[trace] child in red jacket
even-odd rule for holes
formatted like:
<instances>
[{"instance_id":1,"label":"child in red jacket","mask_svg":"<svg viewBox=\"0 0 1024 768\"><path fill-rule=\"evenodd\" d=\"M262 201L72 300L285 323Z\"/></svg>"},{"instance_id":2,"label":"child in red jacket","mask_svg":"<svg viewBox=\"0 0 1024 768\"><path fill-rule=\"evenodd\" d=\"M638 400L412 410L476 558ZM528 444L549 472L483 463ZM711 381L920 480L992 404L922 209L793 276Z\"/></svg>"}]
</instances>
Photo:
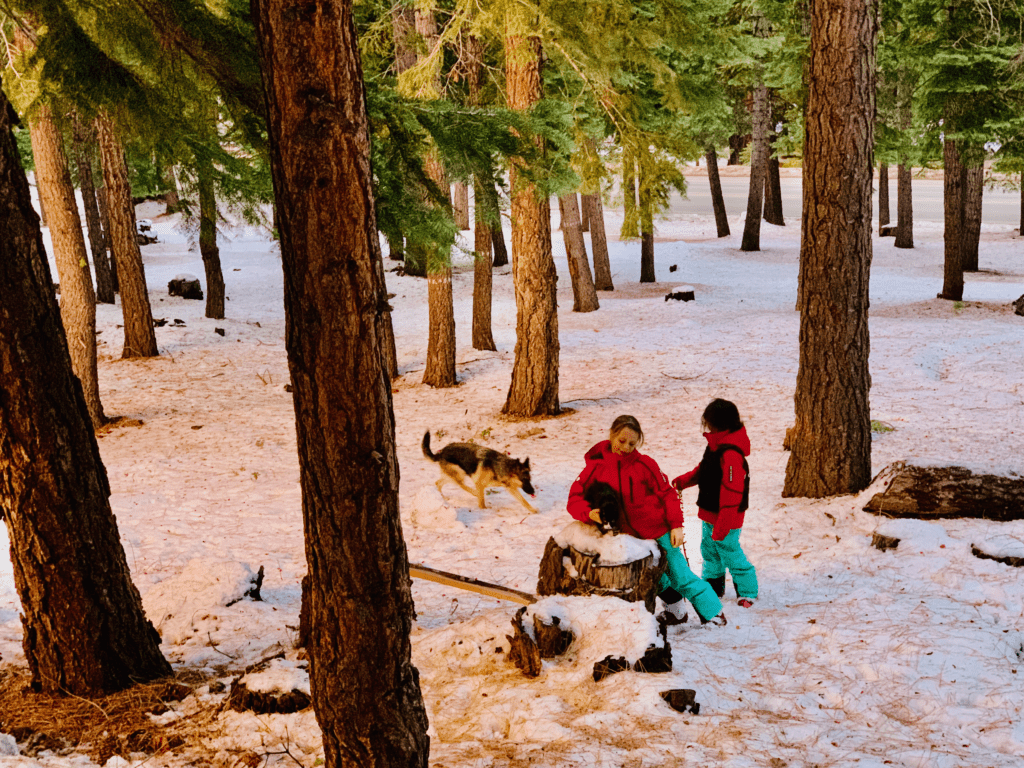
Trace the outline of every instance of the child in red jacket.
<instances>
[{"instance_id":1,"label":"child in red jacket","mask_svg":"<svg viewBox=\"0 0 1024 768\"><path fill-rule=\"evenodd\" d=\"M699 489L697 501L699 518L703 521L701 547L703 562L703 577L720 597L724 596L726 570L731 574L739 606L750 608L758 595L756 571L741 548L739 538L749 500L749 471L745 457L750 454L750 442L737 408L732 402L716 398L706 408L701 419L708 445L700 464L691 471L674 479L671 485L680 490L697 485Z\"/></svg>"},{"instance_id":2,"label":"child in red jacket","mask_svg":"<svg viewBox=\"0 0 1024 768\"><path fill-rule=\"evenodd\" d=\"M683 537L683 513L677 495L654 460L636 450L643 442L643 432L637 420L625 414L615 419L609 432L609 439L596 444L585 454L586 466L571 487L567 508L574 519L593 524L601 523L600 512L587 501L586 492L596 483L606 483L621 498L623 518L620 522L622 531L638 538L657 540L666 554L668 568L661 581L659 596L667 607L661 617L667 624L680 624L687 620L682 601L684 597L692 603L702 623L726 624L720 600L708 583L694 575L681 548Z\"/></svg>"}]
</instances>

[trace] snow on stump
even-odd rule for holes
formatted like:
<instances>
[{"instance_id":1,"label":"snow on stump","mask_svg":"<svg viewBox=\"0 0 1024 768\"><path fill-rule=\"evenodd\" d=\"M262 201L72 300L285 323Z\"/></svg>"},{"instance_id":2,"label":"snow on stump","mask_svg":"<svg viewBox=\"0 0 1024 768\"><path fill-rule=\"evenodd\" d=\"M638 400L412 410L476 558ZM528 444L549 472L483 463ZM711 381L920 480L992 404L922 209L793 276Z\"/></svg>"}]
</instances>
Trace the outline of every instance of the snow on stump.
<instances>
[{"instance_id":1,"label":"snow on stump","mask_svg":"<svg viewBox=\"0 0 1024 768\"><path fill-rule=\"evenodd\" d=\"M1015 300L1012 304L1015 314L1019 316L1024 316L1024 295Z\"/></svg>"},{"instance_id":2,"label":"snow on stump","mask_svg":"<svg viewBox=\"0 0 1024 768\"><path fill-rule=\"evenodd\" d=\"M674 288L665 296L665 300L691 301L695 300L695 290L693 286L686 285L684 286L678 286Z\"/></svg>"},{"instance_id":3,"label":"snow on stump","mask_svg":"<svg viewBox=\"0 0 1024 768\"><path fill-rule=\"evenodd\" d=\"M946 518L976 518L1003 522L1024 519L1024 478L974 473L965 467L923 467L910 465L905 462L895 462L882 470L872 483L882 483L884 490L871 497L863 510L884 516L927 519Z\"/></svg>"},{"instance_id":4,"label":"snow on stump","mask_svg":"<svg viewBox=\"0 0 1024 768\"><path fill-rule=\"evenodd\" d=\"M538 595L589 595L614 596L630 602L643 602L648 611L653 614L661 577L666 567L666 562L657 543L622 534L615 535L601 534L596 527L575 520L555 537L549 538L541 561L537 591Z\"/></svg>"},{"instance_id":5,"label":"snow on stump","mask_svg":"<svg viewBox=\"0 0 1024 768\"><path fill-rule=\"evenodd\" d=\"M609 596L551 596L519 610L512 622L515 634L507 637L512 646L508 658L529 677L537 677L542 670L542 659L557 659L565 655L565 662L579 668L579 677L590 676L596 681L616 672L629 670L648 673L672 671L671 649L666 636L666 630L644 607Z\"/></svg>"},{"instance_id":6,"label":"snow on stump","mask_svg":"<svg viewBox=\"0 0 1024 768\"><path fill-rule=\"evenodd\" d=\"M302 711L310 706L308 670L304 663L286 660L283 653L263 660L247 668L245 673L233 681L226 704L227 708L236 711L249 711L259 714L286 714Z\"/></svg>"},{"instance_id":7,"label":"snow on stump","mask_svg":"<svg viewBox=\"0 0 1024 768\"><path fill-rule=\"evenodd\" d=\"M169 296L179 296L185 299L202 300L204 296L199 280L196 276L189 274L179 274L169 281L168 286Z\"/></svg>"}]
</instances>

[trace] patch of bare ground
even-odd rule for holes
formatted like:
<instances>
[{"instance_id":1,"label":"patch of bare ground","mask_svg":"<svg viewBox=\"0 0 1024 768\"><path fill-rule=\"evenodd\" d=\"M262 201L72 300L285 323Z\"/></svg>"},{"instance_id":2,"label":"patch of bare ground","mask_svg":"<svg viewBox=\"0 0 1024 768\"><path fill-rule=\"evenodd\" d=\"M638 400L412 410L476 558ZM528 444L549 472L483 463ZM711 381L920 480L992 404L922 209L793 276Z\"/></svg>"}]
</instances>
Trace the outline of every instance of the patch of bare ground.
<instances>
[{"instance_id":1,"label":"patch of bare ground","mask_svg":"<svg viewBox=\"0 0 1024 768\"><path fill-rule=\"evenodd\" d=\"M612 291L598 291L598 297L601 302L624 299L655 299L663 301L667 293L671 292L678 285L685 284L693 286L698 293L706 292L706 286L698 285L688 281L681 275L677 282L663 282L647 283L623 282Z\"/></svg>"},{"instance_id":2,"label":"patch of bare ground","mask_svg":"<svg viewBox=\"0 0 1024 768\"><path fill-rule=\"evenodd\" d=\"M131 689L92 700L74 696L55 697L34 692L29 688L30 674L26 668L7 665L0 668L0 731L15 738L23 755L34 757L45 750L61 755L82 753L101 766L115 755L127 758L132 754L142 753L154 757L169 753L179 754L202 749L202 740L213 726L222 707L221 699L189 709L191 713L167 722L151 717L164 714L191 696L206 681L199 675L182 672L175 677L152 683L135 686Z\"/></svg>"}]
</instances>

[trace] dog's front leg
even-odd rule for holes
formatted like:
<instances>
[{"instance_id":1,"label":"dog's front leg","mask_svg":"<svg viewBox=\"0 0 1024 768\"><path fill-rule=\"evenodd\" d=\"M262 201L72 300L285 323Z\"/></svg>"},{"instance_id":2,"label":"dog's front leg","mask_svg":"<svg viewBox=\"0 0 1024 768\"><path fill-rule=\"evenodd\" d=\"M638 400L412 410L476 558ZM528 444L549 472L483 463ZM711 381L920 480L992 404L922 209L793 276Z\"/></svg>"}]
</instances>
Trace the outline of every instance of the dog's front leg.
<instances>
[{"instance_id":1,"label":"dog's front leg","mask_svg":"<svg viewBox=\"0 0 1024 768\"><path fill-rule=\"evenodd\" d=\"M511 494L527 509L532 513L538 513L538 510L531 505L518 489L506 486Z\"/></svg>"}]
</instances>

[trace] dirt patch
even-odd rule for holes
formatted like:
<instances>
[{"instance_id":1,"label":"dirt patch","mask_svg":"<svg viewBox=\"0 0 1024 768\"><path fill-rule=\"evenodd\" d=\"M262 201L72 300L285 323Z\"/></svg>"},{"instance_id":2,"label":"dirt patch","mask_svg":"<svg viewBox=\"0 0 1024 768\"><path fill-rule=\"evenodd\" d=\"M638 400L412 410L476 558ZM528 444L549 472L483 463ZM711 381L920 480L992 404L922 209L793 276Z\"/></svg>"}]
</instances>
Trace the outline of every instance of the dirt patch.
<instances>
[{"instance_id":1,"label":"dirt patch","mask_svg":"<svg viewBox=\"0 0 1024 768\"><path fill-rule=\"evenodd\" d=\"M132 752L153 755L186 751L190 743L199 746L206 727L221 709L219 702L165 725L149 717L167 712L171 702L179 702L192 695L198 676L184 673L175 678L138 686L125 691L92 700L72 696L56 697L32 692L29 687L30 675L27 669L12 666L0 667L0 732L13 735L24 755L33 757L46 750L62 755L83 753L102 766L115 754L127 758Z\"/></svg>"}]
</instances>

